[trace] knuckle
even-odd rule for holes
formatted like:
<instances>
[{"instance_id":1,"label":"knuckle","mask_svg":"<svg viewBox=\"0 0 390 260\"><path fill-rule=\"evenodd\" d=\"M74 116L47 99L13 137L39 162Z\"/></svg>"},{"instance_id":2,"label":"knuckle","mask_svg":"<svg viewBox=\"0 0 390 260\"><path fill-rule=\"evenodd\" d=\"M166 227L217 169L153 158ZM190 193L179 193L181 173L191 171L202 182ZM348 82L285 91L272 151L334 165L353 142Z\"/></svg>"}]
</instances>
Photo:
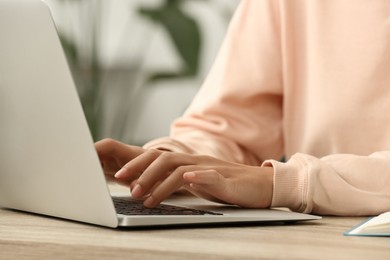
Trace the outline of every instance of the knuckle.
<instances>
[{"instance_id":1,"label":"knuckle","mask_svg":"<svg viewBox=\"0 0 390 260\"><path fill-rule=\"evenodd\" d=\"M109 138L105 138L96 143L96 147L99 148L103 149L109 152L112 151L117 143L118 142L113 139Z\"/></svg>"},{"instance_id":2,"label":"knuckle","mask_svg":"<svg viewBox=\"0 0 390 260\"><path fill-rule=\"evenodd\" d=\"M160 154L158 159L164 162L169 162L174 163L178 160L176 159L177 157L171 152L159 152L162 154Z\"/></svg>"},{"instance_id":3,"label":"knuckle","mask_svg":"<svg viewBox=\"0 0 390 260\"><path fill-rule=\"evenodd\" d=\"M204 163L209 161L212 157L207 155L195 155L194 157L197 163Z\"/></svg>"},{"instance_id":4,"label":"knuckle","mask_svg":"<svg viewBox=\"0 0 390 260\"><path fill-rule=\"evenodd\" d=\"M144 152L154 157L156 157L160 156L161 152L161 151L155 149L151 149Z\"/></svg>"},{"instance_id":5,"label":"knuckle","mask_svg":"<svg viewBox=\"0 0 390 260\"><path fill-rule=\"evenodd\" d=\"M192 170L193 168L193 166L191 165L183 165L178 167L177 167L175 171L176 173L180 174L184 174L184 173Z\"/></svg>"},{"instance_id":6,"label":"knuckle","mask_svg":"<svg viewBox=\"0 0 390 260\"><path fill-rule=\"evenodd\" d=\"M100 141L102 144L108 145L111 145L117 142L113 139L109 138L105 138Z\"/></svg>"}]
</instances>

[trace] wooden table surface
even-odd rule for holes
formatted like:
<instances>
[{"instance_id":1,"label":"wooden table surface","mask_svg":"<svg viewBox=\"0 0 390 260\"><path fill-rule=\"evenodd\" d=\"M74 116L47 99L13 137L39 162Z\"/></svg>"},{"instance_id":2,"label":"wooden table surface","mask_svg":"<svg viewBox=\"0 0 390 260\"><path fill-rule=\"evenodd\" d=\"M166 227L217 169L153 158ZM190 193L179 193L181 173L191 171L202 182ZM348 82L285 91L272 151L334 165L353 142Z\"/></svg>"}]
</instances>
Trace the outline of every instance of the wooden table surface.
<instances>
[{"instance_id":1,"label":"wooden table surface","mask_svg":"<svg viewBox=\"0 0 390 260\"><path fill-rule=\"evenodd\" d=\"M344 232L365 218L327 217L320 220L284 225L245 226L237 227L216 227L161 229L112 229L51 218L8 210L0 209L0 259L132 259L278 259L390 259L390 238L368 237L352 237L342 236Z\"/></svg>"}]
</instances>

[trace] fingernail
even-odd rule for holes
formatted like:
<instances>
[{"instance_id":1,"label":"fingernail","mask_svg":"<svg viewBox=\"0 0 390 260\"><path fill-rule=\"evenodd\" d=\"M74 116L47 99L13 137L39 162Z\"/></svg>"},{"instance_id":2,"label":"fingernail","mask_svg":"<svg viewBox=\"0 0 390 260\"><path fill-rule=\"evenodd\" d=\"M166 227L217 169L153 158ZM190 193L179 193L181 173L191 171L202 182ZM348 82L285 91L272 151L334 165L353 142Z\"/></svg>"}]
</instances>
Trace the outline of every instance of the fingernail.
<instances>
[{"instance_id":1,"label":"fingernail","mask_svg":"<svg viewBox=\"0 0 390 260\"><path fill-rule=\"evenodd\" d=\"M196 177L196 174L193 172L187 172L182 176L186 179L188 178L191 179Z\"/></svg>"},{"instance_id":2,"label":"fingernail","mask_svg":"<svg viewBox=\"0 0 390 260\"><path fill-rule=\"evenodd\" d=\"M136 185L132 191L131 190L132 197L137 198L141 197L142 195L142 189L140 185L138 184L136 184Z\"/></svg>"},{"instance_id":3,"label":"fingernail","mask_svg":"<svg viewBox=\"0 0 390 260\"><path fill-rule=\"evenodd\" d=\"M154 206L154 199L151 195L149 198L144 201L144 206L149 208Z\"/></svg>"},{"instance_id":4,"label":"fingernail","mask_svg":"<svg viewBox=\"0 0 390 260\"><path fill-rule=\"evenodd\" d=\"M123 177L125 173L125 169L124 168L120 169L115 175L114 174L115 178L119 178Z\"/></svg>"}]
</instances>

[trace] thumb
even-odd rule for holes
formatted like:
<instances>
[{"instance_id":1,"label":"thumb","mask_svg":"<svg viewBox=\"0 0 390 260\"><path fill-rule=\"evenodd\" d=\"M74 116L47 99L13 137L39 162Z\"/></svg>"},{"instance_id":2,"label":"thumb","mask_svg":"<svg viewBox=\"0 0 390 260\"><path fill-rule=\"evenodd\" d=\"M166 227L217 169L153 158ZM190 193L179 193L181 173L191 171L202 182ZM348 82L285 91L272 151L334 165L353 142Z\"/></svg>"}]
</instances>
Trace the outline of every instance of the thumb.
<instances>
[{"instance_id":1,"label":"thumb","mask_svg":"<svg viewBox=\"0 0 390 260\"><path fill-rule=\"evenodd\" d=\"M229 202L231 194L229 190L228 180L222 175L217 171L212 169L210 170L203 170L188 172L183 175L184 180L189 184L190 188L197 192L207 194L216 199L220 201Z\"/></svg>"}]
</instances>

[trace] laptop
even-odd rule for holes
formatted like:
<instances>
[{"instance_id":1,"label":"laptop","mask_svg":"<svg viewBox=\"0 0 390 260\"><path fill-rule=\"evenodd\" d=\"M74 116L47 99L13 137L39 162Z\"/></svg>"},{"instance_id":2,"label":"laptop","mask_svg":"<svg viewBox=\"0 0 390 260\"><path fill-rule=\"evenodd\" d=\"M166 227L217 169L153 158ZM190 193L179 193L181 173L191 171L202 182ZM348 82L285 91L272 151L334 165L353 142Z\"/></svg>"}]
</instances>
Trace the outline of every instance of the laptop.
<instances>
[{"instance_id":1,"label":"laptop","mask_svg":"<svg viewBox=\"0 0 390 260\"><path fill-rule=\"evenodd\" d=\"M101 167L76 89L47 4L39 0L0 0L0 207L109 227L150 227L157 226L235 223L239 224L273 222L284 222L321 219L317 216L297 213L284 210L269 209L259 210L241 208L209 202L199 198L184 196L174 196L155 209L145 209L140 202L131 200L130 196L113 198Z\"/></svg>"}]
</instances>

